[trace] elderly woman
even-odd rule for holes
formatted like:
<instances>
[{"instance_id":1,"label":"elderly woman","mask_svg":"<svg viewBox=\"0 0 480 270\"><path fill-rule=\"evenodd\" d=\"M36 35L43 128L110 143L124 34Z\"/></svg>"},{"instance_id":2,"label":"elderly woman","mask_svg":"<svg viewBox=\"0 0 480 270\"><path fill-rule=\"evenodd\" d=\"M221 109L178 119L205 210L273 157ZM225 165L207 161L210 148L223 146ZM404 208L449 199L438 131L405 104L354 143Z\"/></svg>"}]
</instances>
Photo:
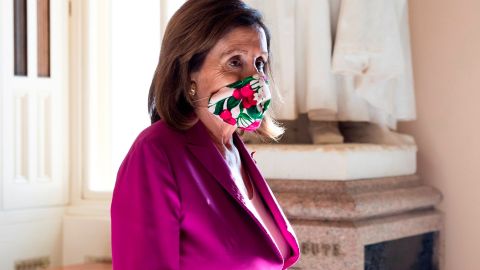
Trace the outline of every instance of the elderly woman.
<instances>
[{"instance_id":1,"label":"elderly woman","mask_svg":"<svg viewBox=\"0 0 480 270\"><path fill-rule=\"evenodd\" d=\"M277 140L283 130L268 113L271 97L268 79L270 62L269 53L270 36L259 12L238 0L189 0L171 18L164 35L159 61L149 94L149 107L152 125L139 134L118 171L111 206L112 259L114 270L165 270L169 269L194 270L239 270L286 269L297 261L300 255L297 237L273 194L244 145L238 132L252 132L262 137Z\"/></svg>"}]
</instances>

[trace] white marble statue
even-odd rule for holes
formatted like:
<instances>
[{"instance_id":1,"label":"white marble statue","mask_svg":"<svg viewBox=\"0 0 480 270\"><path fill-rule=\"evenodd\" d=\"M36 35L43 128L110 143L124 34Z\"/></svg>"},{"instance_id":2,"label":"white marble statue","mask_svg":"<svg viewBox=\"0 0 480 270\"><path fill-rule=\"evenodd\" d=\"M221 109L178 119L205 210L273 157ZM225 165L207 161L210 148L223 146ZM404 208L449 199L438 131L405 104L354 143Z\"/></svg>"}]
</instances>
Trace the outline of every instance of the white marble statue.
<instances>
[{"instance_id":1,"label":"white marble statue","mask_svg":"<svg viewBox=\"0 0 480 270\"><path fill-rule=\"evenodd\" d=\"M413 137L395 132L398 121L414 120L416 115L410 45L407 0L386 1L382 0L246 0L247 3L261 10L272 33L272 43L271 47L275 84L284 100L281 104L276 104L274 114L279 120L296 120L299 114L307 114L309 121L309 133L314 144L331 143L343 143L345 137L358 142L366 142L396 144L414 144Z\"/></svg>"}]
</instances>

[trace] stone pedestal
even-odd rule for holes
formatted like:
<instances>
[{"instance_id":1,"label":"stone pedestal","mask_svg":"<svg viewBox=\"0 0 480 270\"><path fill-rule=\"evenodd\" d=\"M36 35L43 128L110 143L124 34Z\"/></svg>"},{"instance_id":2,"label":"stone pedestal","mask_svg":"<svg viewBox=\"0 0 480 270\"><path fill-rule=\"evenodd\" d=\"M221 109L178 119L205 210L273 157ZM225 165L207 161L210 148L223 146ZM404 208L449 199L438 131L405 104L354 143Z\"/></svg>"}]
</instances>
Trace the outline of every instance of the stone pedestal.
<instances>
[{"instance_id":1,"label":"stone pedestal","mask_svg":"<svg viewBox=\"0 0 480 270\"><path fill-rule=\"evenodd\" d=\"M402 270L420 270L443 269L443 213L433 207L443 199L441 193L433 187L424 185L416 174L410 175L372 178L368 179L315 181L309 180L266 178L284 212L290 221L299 239L301 248L301 257L298 263L289 269L316 270L371 270L375 269Z\"/></svg>"}]
</instances>

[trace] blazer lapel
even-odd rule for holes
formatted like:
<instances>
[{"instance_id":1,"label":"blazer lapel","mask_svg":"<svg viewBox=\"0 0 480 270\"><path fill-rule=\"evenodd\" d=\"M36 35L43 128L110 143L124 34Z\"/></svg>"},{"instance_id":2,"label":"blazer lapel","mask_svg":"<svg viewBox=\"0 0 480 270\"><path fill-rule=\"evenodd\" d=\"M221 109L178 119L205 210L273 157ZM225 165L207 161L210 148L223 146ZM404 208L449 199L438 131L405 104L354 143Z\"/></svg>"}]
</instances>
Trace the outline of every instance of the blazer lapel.
<instances>
[{"instance_id":1,"label":"blazer lapel","mask_svg":"<svg viewBox=\"0 0 480 270\"><path fill-rule=\"evenodd\" d=\"M259 228L263 231L265 237L269 239L269 243L279 259L282 260L282 256L274 241L264 227L251 211L248 208L241 193L235 183L229 167L228 166L218 150L215 146L204 124L199 120L196 124L186 131L187 147L201 163L229 194L255 222Z\"/></svg>"},{"instance_id":2,"label":"blazer lapel","mask_svg":"<svg viewBox=\"0 0 480 270\"><path fill-rule=\"evenodd\" d=\"M296 261L299 256L299 245L294 231L283 212L279 207L279 204L271 190L267 185L267 183L248 151L243 142L237 133L233 133L233 138L243 160L247 170L263 198L267 206L271 212L277 225L285 238L290 247L292 252L290 258L285 258L286 260L285 264L291 265L291 262Z\"/></svg>"},{"instance_id":3,"label":"blazer lapel","mask_svg":"<svg viewBox=\"0 0 480 270\"><path fill-rule=\"evenodd\" d=\"M219 152L216 148L205 127L200 120L186 132L187 146L188 148L200 162L221 185L237 202L245 207L245 203L238 188L233 181L233 177L228 166Z\"/></svg>"}]
</instances>

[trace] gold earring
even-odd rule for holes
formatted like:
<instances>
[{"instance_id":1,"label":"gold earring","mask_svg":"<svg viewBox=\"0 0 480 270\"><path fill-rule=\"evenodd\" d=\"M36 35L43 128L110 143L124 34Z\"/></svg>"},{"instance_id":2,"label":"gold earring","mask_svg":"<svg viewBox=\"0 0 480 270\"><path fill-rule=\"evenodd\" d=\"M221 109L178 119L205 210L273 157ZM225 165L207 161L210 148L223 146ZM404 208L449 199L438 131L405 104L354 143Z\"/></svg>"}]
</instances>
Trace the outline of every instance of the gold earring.
<instances>
[{"instance_id":1,"label":"gold earring","mask_svg":"<svg viewBox=\"0 0 480 270\"><path fill-rule=\"evenodd\" d=\"M191 84L190 94L191 96L195 96L196 92L196 84L194 83Z\"/></svg>"}]
</instances>

